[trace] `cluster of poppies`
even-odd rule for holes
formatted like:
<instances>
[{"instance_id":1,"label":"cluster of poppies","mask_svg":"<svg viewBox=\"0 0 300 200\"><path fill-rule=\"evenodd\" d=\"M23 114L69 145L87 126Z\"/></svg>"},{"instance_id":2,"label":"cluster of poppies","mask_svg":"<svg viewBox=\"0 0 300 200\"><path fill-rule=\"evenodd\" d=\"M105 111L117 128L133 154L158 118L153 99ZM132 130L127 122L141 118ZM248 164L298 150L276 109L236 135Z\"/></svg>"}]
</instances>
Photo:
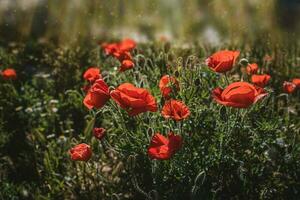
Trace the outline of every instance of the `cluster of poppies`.
<instances>
[{"instance_id":1,"label":"cluster of poppies","mask_svg":"<svg viewBox=\"0 0 300 200\"><path fill-rule=\"evenodd\" d=\"M148 112L155 112L159 109L155 97L146 89L137 87L130 83L123 83L113 90L110 91L109 87L102 78L99 68L91 67L83 73L83 78L89 82L84 88L86 95L83 102L87 109L100 109L111 99L119 106L127 112L129 116L135 116L141 113ZM180 121L186 119L190 114L189 108L181 101L171 98L171 96L179 90L179 82L172 76L164 75L159 82L159 87L162 94L166 101L161 111L162 116L166 119L171 119L175 121ZM153 159L169 159L176 152L180 149L182 142L182 137L171 132L166 137L159 133L154 134L149 145L148 152L149 157ZM76 146L70 150L71 158L75 160L87 161L92 155L90 146L84 143ZM123 41L119 43L106 44L104 47L104 51L109 54L117 54L121 52L120 49L127 49L123 39ZM104 137L105 128L94 128L93 132L95 137L100 140ZM86 150L89 153L85 153Z\"/></svg>"},{"instance_id":2,"label":"cluster of poppies","mask_svg":"<svg viewBox=\"0 0 300 200\"><path fill-rule=\"evenodd\" d=\"M111 99L120 107L126 111L129 116L135 116L145 112L157 112L158 106L155 97L146 89L137 87L130 83L123 83L111 91L109 87L102 78L99 67L91 67L84 73L83 77L89 84L85 87L86 95L83 101L84 105L89 109L100 109ZM268 94L264 88L270 80L271 76L267 74L258 74L259 70L257 63L247 63L245 71L252 83L241 81L230 83L227 87L223 89L219 87L215 88L212 92L212 97L216 102L225 106L240 108L247 108L254 104ZM190 109L181 101L176 99L176 94L180 89L179 83L176 78L170 75L164 75L160 80L158 85L163 98L166 100L161 110L161 114L166 120L171 119L176 122L184 120L190 116ZM152 137L147 153L151 159L165 160L171 158L181 147L183 143L183 139L181 135L177 135L170 131L166 136L160 133L155 133ZM206 59L207 66L217 73L225 73L231 70L235 65L240 52L236 51L223 50L215 53ZM114 56L122 62L129 58L132 59L130 52L137 44L132 40L127 39L117 43L103 44L102 46L105 53ZM84 143L76 146L70 150L72 160L79 160L86 161L91 157L92 153L90 146ZM299 87L299 79L294 79L293 82L284 82L285 91L290 91L294 88ZM93 132L95 137L100 140L105 136L105 128L94 128ZM121 66L120 71L129 69Z\"/></svg>"},{"instance_id":3,"label":"cluster of poppies","mask_svg":"<svg viewBox=\"0 0 300 200\"><path fill-rule=\"evenodd\" d=\"M107 55L109 55L115 57L121 64L119 68L119 70L120 72L128 70L134 67L134 64L132 56L130 52L136 47L136 43L134 40L130 39L125 39L117 43L104 43L100 46L104 49L104 53Z\"/></svg>"},{"instance_id":4,"label":"cluster of poppies","mask_svg":"<svg viewBox=\"0 0 300 200\"><path fill-rule=\"evenodd\" d=\"M9 80L13 80L17 79L17 74L15 70L11 68L8 68L6 69L1 72L0 71L0 75L4 78L2 79Z\"/></svg>"},{"instance_id":5,"label":"cluster of poppies","mask_svg":"<svg viewBox=\"0 0 300 200\"><path fill-rule=\"evenodd\" d=\"M130 83L122 83L116 88L112 90L103 79L99 67L91 67L84 72L83 78L89 83L82 88L86 92L83 102L87 109L101 109L111 99L121 108L125 110L129 116L136 116L145 112L158 112L158 106L155 98L147 89L137 87ZM268 94L265 88L271 79L271 75L259 73L261 71L256 63L248 63L247 60L243 71L249 81L241 81L230 83L225 89L218 87L212 91L212 98L218 103L227 106L237 108L247 108L254 104ZM161 114L163 118L177 122L184 120L190 116L190 108L183 102L176 99L176 94L180 89L180 85L177 79L170 75L163 75L159 81L158 86L165 103L162 107ZM181 135L173 133L171 130L166 136L158 132L153 135L148 148L147 153L151 159L165 160L171 158L181 147L183 143L183 139ZM134 68L133 58L131 54L132 50L136 47L136 42L131 39L125 39L121 41L113 43L103 43L101 46L105 54L116 58L120 63L119 71L121 72ZM233 69L240 54L239 51L222 50L213 54L206 59L207 66L217 73L221 73L225 74ZM88 161L92 155L91 147L87 144L81 143L70 149L71 160ZM295 79L283 82L283 91L289 94L300 88L300 78ZM15 70L10 67L0 72L0 75L6 80L14 80L18 77ZM93 136L100 141L106 136L106 128L98 127L93 128Z\"/></svg>"},{"instance_id":6,"label":"cluster of poppies","mask_svg":"<svg viewBox=\"0 0 300 200\"><path fill-rule=\"evenodd\" d=\"M256 63L247 63L246 70L248 76L251 76L250 79L252 83L244 82L235 82L230 84L224 89L218 87L212 91L212 96L215 101L220 104L227 106L238 108L247 108L262 98L267 95L267 91L263 88L270 82L271 76L267 74L258 74L259 68ZM214 71L220 73L225 73L229 71L235 66L236 60L240 53L239 51L231 51L226 50L222 51L219 51L210 56L206 61L207 65ZM300 79L295 79L291 82L284 82L283 85L284 92L288 93L292 93L298 86L299 88Z\"/></svg>"},{"instance_id":7,"label":"cluster of poppies","mask_svg":"<svg viewBox=\"0 0 300 200\"><path fill-rule=\"evenodd\" d=\"M184 102L175 99L171 97L179 90L179 83L175 77L168 75L164 75L160 80L159 85L160 91L162 95L166 101L163 107L161 112L162 116L166 119L171 119L176 122L184 120L190 116L190 111L187 105L184 104ZM151 159L166 160L170 158L181 148L183 141L182 135L176 135L170 131L166 137L160 133L154 134L151 140L150 146L148 148L148 154Z\"/></svg>"},{"instance_id":8,"label":"cluster of poppies","mask_svg":"<svg viewBox=\"0 0 300 200\"><path fill-rule=\"evenodd\" d=\"M238 108L247 108L258 101L258 100L267 95L267 91L262 88L270 81L270 76L266 74L259 75L255 74L258 72L258 68L257 64L253 63L254 64L248 64L247 69L247 74L252 75L251 80L253 84L246 82L240 82L242 81L232 83L228 85L225 89L219 87L215 88L212 92L212 96L215 101L220 104L227 106ZM231 51L225 50L223 51L219 51L215 53L206 59L207 65L214 71L220 73L225 73L229 71L233 68L240 53L239 51Z\"/></svg>"},{"instance_id":9,"label":"cluster of poppies","mask_svg":"<svg viewBox=\"0 0 300 200\"><path fill-rule=\"evenodd\" d=\"M289 81L285 81L283 84L283 90L287 93L293 93L296 89L300 89L300 78L297 78L293 79L290 83Z\"/></svg>"}]
</instances>

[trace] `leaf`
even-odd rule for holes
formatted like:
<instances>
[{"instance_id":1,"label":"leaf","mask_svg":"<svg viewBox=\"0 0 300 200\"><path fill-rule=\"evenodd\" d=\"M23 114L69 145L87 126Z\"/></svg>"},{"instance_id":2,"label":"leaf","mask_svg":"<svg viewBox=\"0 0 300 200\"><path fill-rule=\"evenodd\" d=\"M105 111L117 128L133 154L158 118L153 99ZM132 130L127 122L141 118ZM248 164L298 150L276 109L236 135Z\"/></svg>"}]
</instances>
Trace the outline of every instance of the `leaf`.
<instances>
[{"instance_id":1,"label":"leaf","mask_svg":"<svg viewBox=\"0 0 300 200\"><path fill-rule=\"evenodd\" d=\"M89 138L93 135L91 133L94 126L95 120L95 118L92 118L91 120L87 122L87 125L84 131L84 134L85 138Z\"/></svg>"}]
</instances>

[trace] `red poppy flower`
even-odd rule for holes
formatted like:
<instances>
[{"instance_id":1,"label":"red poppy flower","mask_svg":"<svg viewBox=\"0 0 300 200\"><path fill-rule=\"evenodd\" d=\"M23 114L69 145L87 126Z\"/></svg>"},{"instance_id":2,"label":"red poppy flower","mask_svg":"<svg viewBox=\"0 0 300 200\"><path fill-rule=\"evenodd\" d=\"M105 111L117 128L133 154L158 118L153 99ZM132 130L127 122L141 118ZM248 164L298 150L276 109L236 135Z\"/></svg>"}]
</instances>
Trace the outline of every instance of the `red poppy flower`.
<instances>
[{"instance_id":1,"label":"red poppy flower","mask_svg":"<svg viewBox=\"0 0 300 200\"><path fill-rule=\"evenodd\" d=\"M258 71L258 65L255 63L251 63L253 64L248 64L248 67L247 65L246 70L249 75L254 74L256 74Z\"/></svg>"},{"instance_id":2,"label":"red poppy flower","mask_svg":"<svg viewBox=\"0 0 300 200\"><path fill-rule=\"evenodd\" d=\"M130 39L126 39L122 40L119 44L119 49L122 51L129 51L133 50L136 46L136 42L134 40Z\"/></svg>"},{"instance_id":3,"label":"red poppy flower","mask_svg":"<svg viewBox=\"0 0 300 200\"><path fill-rule=\"evenodd\" d=\"M240 52L238 51L233 51L223 50L225 51L220 51L215 53L211 56L206 59L206 64L214 71L219 73L223 73L228 71L231 70L235 63L238 56L239 56Z\"/></svg>"},{"instance_id":4,"label":"red poppy flower","mask_svg":"<svg viewBox=\"0 0 300 200\"><path fill-rule=\"evenodd\" d=\"M170 97L170 93L172 92L172 88L176 88L174 89L179 90L179 84L177 80L173 77L168 75L164 75L160 80L159 85L160 90L164 98L169 99ZM174 87L171 86L174 85Z\"/></svg>"},{"instance_id":5,"label":"red poppy flower","mask_svg":"<svg viewBox=\"0 0 300 200\"><path fill-rule=\"evenodd\" d=\"M238 108L247 108L258 101L260 99L267 95L266 91L263 89L246 82L236 82L231 84L225 89L224 90L220 88L219 87L213 90L212 95L213 99L218 103L227 106Z\"/></svg>"},{"instance_id":6,"label":"red poppy flower","mask_svg":"<svg viewBox=\"0 0 300 200\"><path fill-rule=\"evenodd\" d=\"M119 69L120 72L122 72L130 69L134 67L134 63L130 60L124 60L124 62L123 60Z\"/></svg>"},{"instance_id":7,"label":"red poppy flower","mask_svg":"<svg viewBox=\"0 0 300 200\"><path fill-rule=\"evenodd\" d=\"M265 74L261 75L257 75L255 74L251 76L251 79L252 83L253 83L258 86L261 87L265 87L265 85L267 85L271 77L272 76Z\"/></svg>"},{"instance_id":8,"label":"red poppy flower","mask_svg":"<svg viewBox=\"0 0 300 200\"><path fill-rule=\"evenodd\" d=\"M109 44L105 43L101 45L107 55L111 55L113 56L120 61L121 65L119 71L121 72L130 69L134 67L134 62L132 61L132 57L130 53L130 51L134 49L136 46L136 44L134 40L130 39L125 39L118 43L113 43Z\"/></svg>"},{"instance_id":9,"label":"red poppy flower","mask_svg":"<svg viewBox=\"0 0 300 200\"><path fill-rule=\"evenodd\" d=\"M111 96L114 101L122 108L126 110L130 116L134 116L146 111L156 112L157 110L157 105L155 99L147 90L142 88L138 88L133 85L129 83L126 83L122 84L117 88L111 92Z\"/></svg>"},{"instance_id":10,"label":"red poppy flower","mask_svg":"<svg viewBox=\"0 0 300 200\"><path fill-rule=\"evenodd\" d=\"M93 83L93 81L94 83L97 79L102 78L100 73L100 69L98 68L92 67L88 69L87 69L83 75L83 78L88 81Z\"/></svg>"},{"instance_id":11,"label":"red poppy flower","mask_svg":"<svg viewBox=\"0 0 300 200\"><path fill-rule=\"evenodd\" d=\"M284 92L285 92L289 94L293 93L295 90L297 86L295 85L297 84L293 84L295 83L285 81L283 84L283 88Z\"/></svg>"},{"instance_id":12,"label":"red poppy flower","mask_svg":"<svg viewBox=\"0 0 300 200\"><path fill-rule=\"evenodd\" d=\"M118 51L115 51L112 55L116 58L121 62L124 60L132 60L132 56L131 56L130 52L125 51L121 51L117 50Z\"/></svg>"},{"instance_id":13,"label":"red poppy flower","mask_svg":"<svg viewBox=\"0 0 300 200\"><path fill-rule=\"evenodd\" d=\"M103 43L101 46L104 51L107 55L113 55L118 58L120 56L126 52L128 52L132 50L136 47L136 42L134 40L130 39L125 39L118 43Z\"/></svg>"},{"instance_id":14,"label":"red poppy flower","mask_svg":"<svg viewBox=\"0 0 300 200\"><path fill-rule=\"evenodd\" d=\"M165 104L162 109L162 116L167 119L171 118L177 121L180 121L187 118L190 114L190 110L189 109L183 102L176 100L175 100L172 99L165 103Z\"/></svg>"},{"instance_id":15,"label":"red poppy flower","mask_svg":"<svg viewBox=\"0 0 300 200\"><path fill-rule=\"evenodd\" d=\"M106 131L104 128L95 128L94 127L93 132L94 137L98 139L98 140L102 140L104 138Z\"/></svg>"},{"instance_id":16,"label":"red poppy flower","mask_svg":"<svg viewBox=\"0 0 300 200\"><path fill-rule=\"evenodd\" d=\"M14 69L10 68L8 68L1 72L2 77L7 80L12 79L10 80L15 80L17 77L16 71Z\"/></svg>"},{"instance_id":17,"label":"red poppy flower","mask_svg":"<svg viewBox=\"0 0 300 200\"><path fill-rule=\"evenodd\" d=\"M168 135L168 138L165 137L159 133L157 133L152 137L150 145L148 148L148 154L151 159L164 160L166 160L170 158L181 148L183 141L181 136L179 135L174 135L171 131Z\"/></svg>"},{"instance_id":18,"label":"red poppy flower","mask_svg":"<svg viewBox=\"0 0 300 200\"><path fill-rule=\"evenodd\" d=\"M297 79L293 79L292 82L293 83L299 88L300 88L300 78L295 78Z\"/></svg>"},{"instance_id":19,"label":"red poppy flower","mask_svg":"<svg viewBox=\"0 0 300 200\"><path fill-rule=\"evenodd\" d=\"M91 87L83 101L84 105L89 109L96 108L100 108L104 106L106 102L110 99L109 88L105 82L101 79L99 79L95 81L95 82Z\"/></svg>"},{"instance_id":20,"label":"red poppy flower","mask_svg":"<svg viewBox=\"0 0 300 200\"><path fill-rule=\"evenodd\" d=\"M104 51L106 55L111 55L118 50L118 44L116 43L103 43L101 46Z\"/></svg>"},{"instance_id":21,"label":"red poppy flower","mask_svg":"<svg viewBox=\"0 0 300 200\"><path fill-rule=\"evenodd\" d=\"M76 147L71 148L69 152L72 160L77 161L87 161L91 158L92 154L92 150L91 150L90 146L84 143L82 143L75 146Z\"/></svg>"}]
</instances>

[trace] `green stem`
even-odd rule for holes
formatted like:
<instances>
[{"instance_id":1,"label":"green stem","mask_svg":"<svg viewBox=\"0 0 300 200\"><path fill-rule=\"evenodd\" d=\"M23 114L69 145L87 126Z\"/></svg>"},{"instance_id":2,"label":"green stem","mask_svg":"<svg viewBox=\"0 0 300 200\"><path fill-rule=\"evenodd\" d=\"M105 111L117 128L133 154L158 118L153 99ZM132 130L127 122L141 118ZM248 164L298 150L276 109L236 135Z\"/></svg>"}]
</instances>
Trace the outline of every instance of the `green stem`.
<instances>
[{"instance_id":1,"label":"green stem","mask_svg":"<svg viewBox=\"0 0 300 200\"><path fill-rule=\"evenodd\" d=\"M82 169L83 168L82 176L83 174L83 180L84 188L86 188L86 167L85 163L82 163L83 165Z\"/></svg>"},{"instance_id":2,"label":"green stem","mask_svg":"<svg viewBox=\"0 0 300 200\"><path fill-rule=\"evenodd\" d=\"M229 82L227 74L228 73L224 73L225 77L224 75L226 83L228 86L229 84Z\"/></svg>"}]
</instances>

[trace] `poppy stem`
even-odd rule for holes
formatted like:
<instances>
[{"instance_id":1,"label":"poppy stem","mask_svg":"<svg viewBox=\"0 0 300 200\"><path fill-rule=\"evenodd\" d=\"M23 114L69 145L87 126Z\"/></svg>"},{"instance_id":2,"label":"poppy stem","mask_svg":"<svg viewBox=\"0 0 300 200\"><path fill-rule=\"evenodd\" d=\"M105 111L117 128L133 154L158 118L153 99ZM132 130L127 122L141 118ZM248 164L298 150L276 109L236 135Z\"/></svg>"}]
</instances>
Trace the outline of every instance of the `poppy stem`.
<instances>
[{"instance_id":1,"label":"poppy stem","mask_svg":"<svg viewBox=\"0 0 300 200\"><path fill-rule=\"evenodd\" d=\"M229 81L228 78L227 73L224 73L225 77L226 84L229 85Z\"/></svg>"},{"instance_id":2,"label":"poppy stem","mask_svg":"<svg viewBox=\"0 0 300 200\"><path fill-rule=\"evenodd\" d=\"M100 110L94 113L93 112L94 118L96 118L98 114L102 112L101 108Z\"/></svg>"},{"instance_id":3,"label":"poppy stem","mask_svg":"<svg viewBox=\"0 0 300 200\"><path fill-rule=\"evenodd\" d=\"M82 172L83 178L83 185L85 190L86 188L86 163L81 163L83 164L83 168L82 166L83 170Z\"/></svg>"},{"instance_id":4,"label":"poppy stem","mask_svg":"<svg viewBox=\"0 0 300 200\"><path fill-rule=\"evenodd\" d=\"M286 110L287 116L287 122L289 125L290 119L290 117L289 106L288 106L290 101L289 96L290 95L286 95L286 98L287 102L286 100L287 104Z\"/></svg>"}]
</instances>

